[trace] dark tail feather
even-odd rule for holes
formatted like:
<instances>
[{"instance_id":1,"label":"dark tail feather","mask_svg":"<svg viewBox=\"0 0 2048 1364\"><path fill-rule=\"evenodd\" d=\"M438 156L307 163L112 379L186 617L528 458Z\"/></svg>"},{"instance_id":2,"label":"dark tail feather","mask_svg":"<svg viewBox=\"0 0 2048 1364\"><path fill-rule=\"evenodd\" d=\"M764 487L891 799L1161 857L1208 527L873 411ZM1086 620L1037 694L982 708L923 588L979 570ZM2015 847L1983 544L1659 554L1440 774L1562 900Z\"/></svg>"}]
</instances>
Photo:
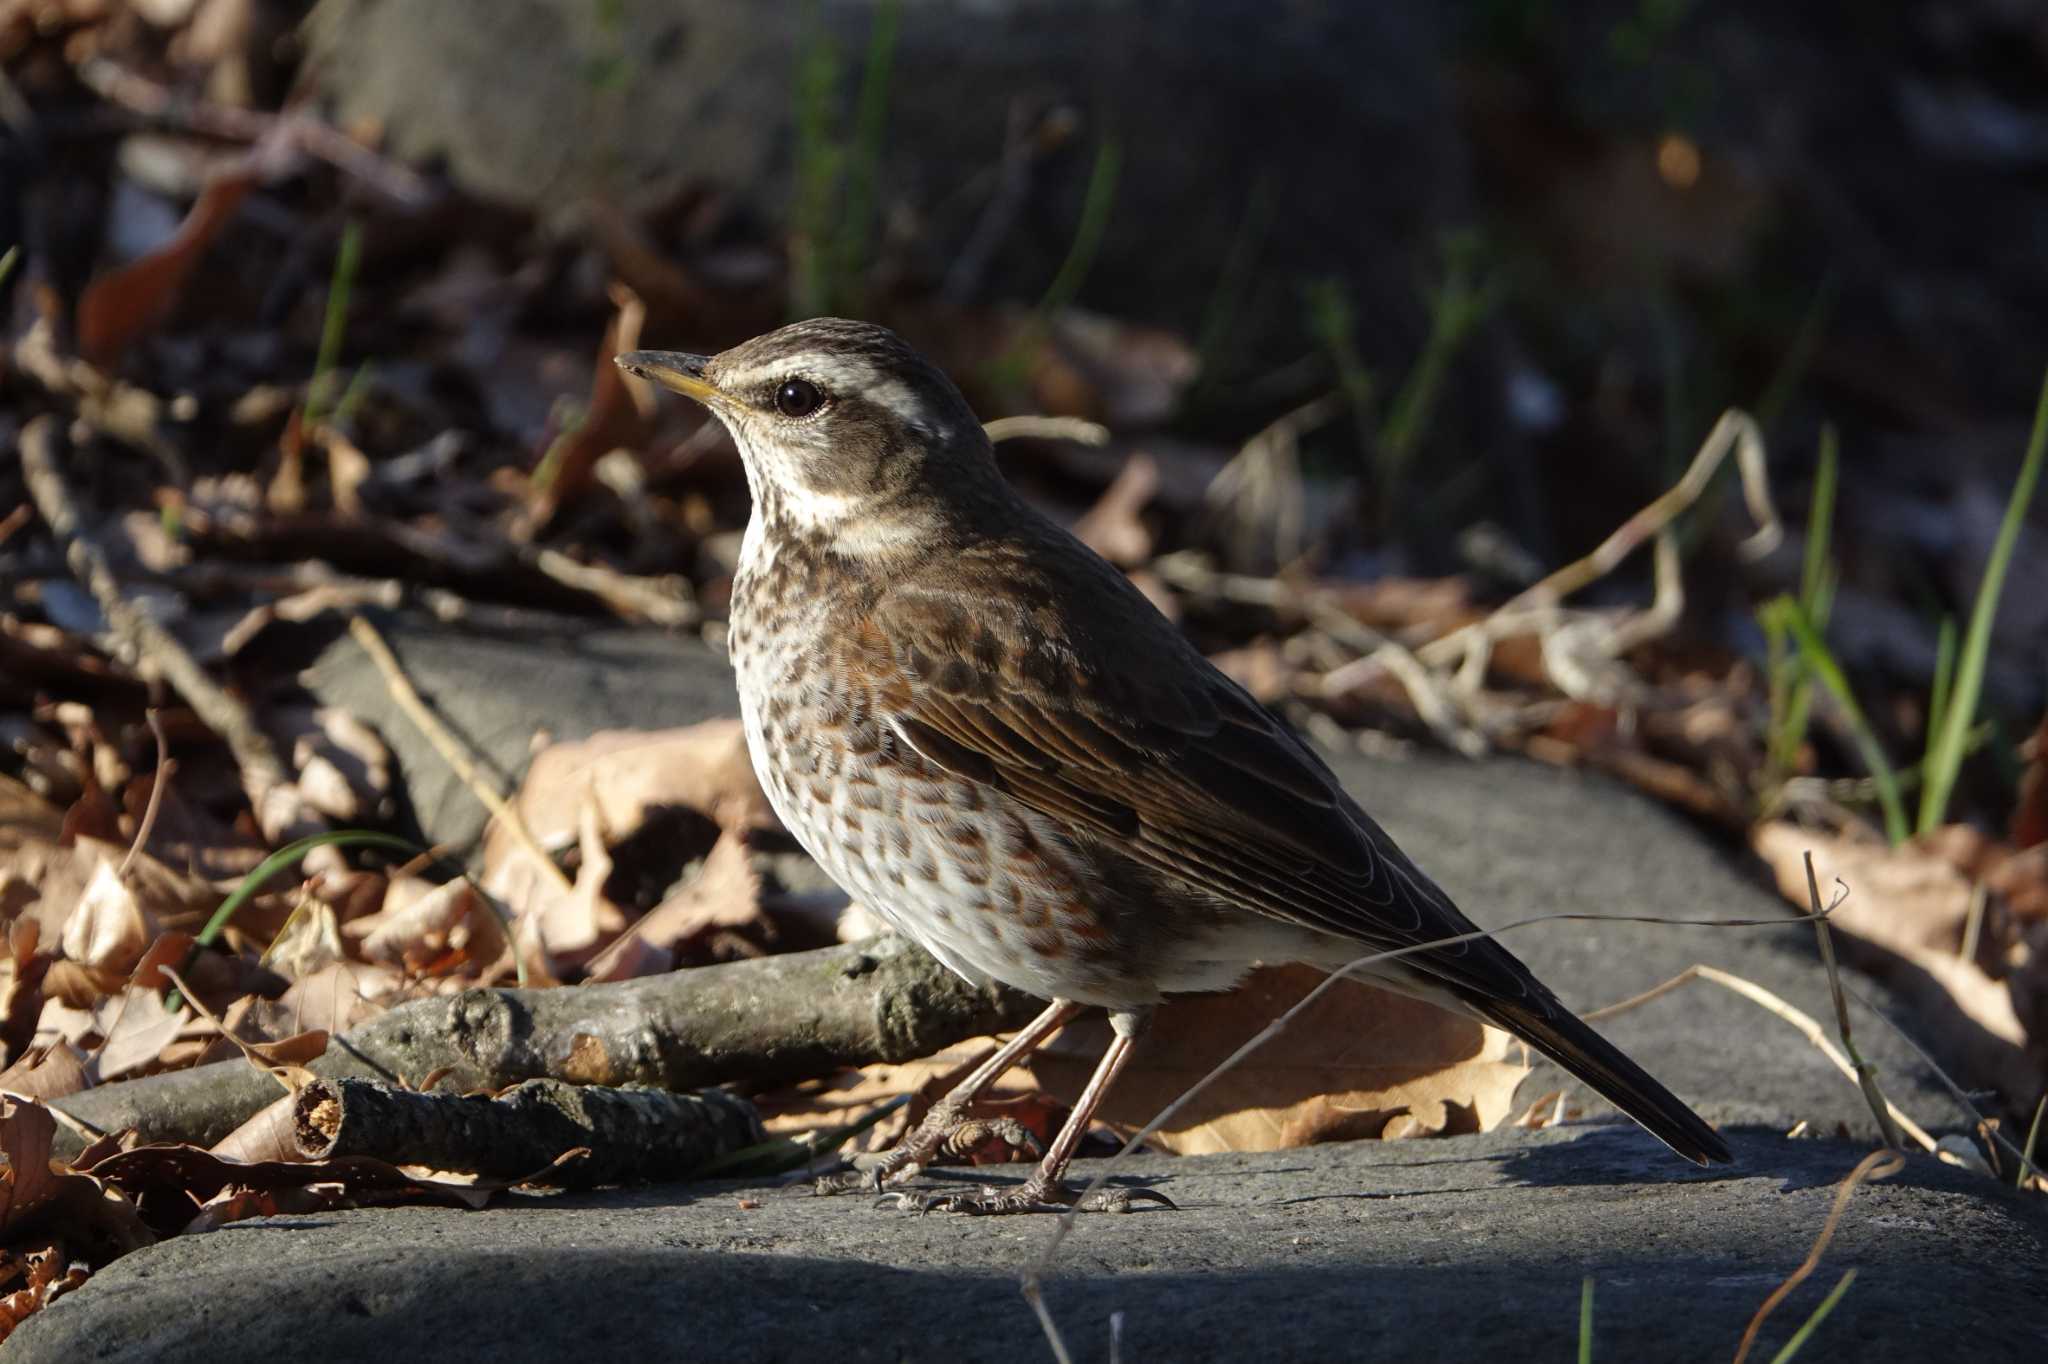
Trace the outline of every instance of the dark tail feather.
<instances>
[{"instance_id":1,"label":"dark tail feather","mask_svg":"<svg viewBox=\"0 0 2048 1364\"><path fill-rule=\"evenodd\" d=\"M1600 1093L1677 1153L1699 1164L1733 1161L1732 1154L1723 1139L1702 1119L1605 1038L1557 1004L1544 1011L1541 1001L1533 1003L1487 999L1469 1001L1471 1007L1494 1023L1513 1032Z\"/></svg>"}]
</instances>

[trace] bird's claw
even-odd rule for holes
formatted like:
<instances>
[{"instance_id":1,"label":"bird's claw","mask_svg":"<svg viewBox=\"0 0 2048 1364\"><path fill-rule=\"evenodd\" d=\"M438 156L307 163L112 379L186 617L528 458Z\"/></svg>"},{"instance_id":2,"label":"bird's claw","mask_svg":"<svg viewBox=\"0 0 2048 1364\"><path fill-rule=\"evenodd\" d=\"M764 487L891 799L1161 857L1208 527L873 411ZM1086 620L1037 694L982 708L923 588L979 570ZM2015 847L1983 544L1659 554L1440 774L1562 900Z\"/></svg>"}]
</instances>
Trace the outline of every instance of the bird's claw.
<instances>
[{"instance_id":1,"label":"bird's claw","mask_svg":"<svg viewBox=\"0 0 2048 1364\"><path fill-rule=\"evenodd\" d=\"M1132 1212L1136 1202L1152 1202L1174 1211L1178 1208L1167 1195L1145 1188L1106 1187L1077 1198L1060 1188L1045 1189L1028 1182L1019 1188L1005 1189L985 1185L975 1190L925 1193L898 1191L885 1194L874 1205L876 1209L918 1213L945 1212L979 1216L1043 1213L1062 1214L1070 1211L1120 1213Z\"/></svg>"},{"instance_id":2,"label":"bird's claw","mask_svg":"<svg viewBox=\"0 0 2048 1364\"><path fill-rule=\"evenodd\" d=\"M855 1161L851 1168L818 1177L812 1181L813 1194L827 1196L853 1192L883 1193L887 1185L907 1181L922 1172L923 1166L917 1161L909 1160L893 1164L885 1159Z\"/></svg>"}]
</instances>

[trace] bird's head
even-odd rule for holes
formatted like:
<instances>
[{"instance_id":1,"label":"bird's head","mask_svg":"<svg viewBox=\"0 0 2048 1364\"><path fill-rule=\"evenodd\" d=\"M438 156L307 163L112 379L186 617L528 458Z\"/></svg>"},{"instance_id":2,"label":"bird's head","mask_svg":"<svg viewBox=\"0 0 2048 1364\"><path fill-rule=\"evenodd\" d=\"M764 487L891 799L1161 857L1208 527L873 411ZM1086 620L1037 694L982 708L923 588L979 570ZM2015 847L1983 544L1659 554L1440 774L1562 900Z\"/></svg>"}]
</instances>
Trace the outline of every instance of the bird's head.
<instances>
[{"instance_id":1,"label":"bird's head","mask_svg":"<svg viewBox=\"0 0 2048 1364\"><path fill-rule=\"evenodd\" d=\"M960 392L947 376L886 328L864 322L822 318L789 325L711 357L649 350L621 354L616 362L628 372L701 402L729 429L743 459L758 512L826 536L846 548L877 547L927 532L935 504L1001 487L986 435Z\"/></svg>"}]
</instances>

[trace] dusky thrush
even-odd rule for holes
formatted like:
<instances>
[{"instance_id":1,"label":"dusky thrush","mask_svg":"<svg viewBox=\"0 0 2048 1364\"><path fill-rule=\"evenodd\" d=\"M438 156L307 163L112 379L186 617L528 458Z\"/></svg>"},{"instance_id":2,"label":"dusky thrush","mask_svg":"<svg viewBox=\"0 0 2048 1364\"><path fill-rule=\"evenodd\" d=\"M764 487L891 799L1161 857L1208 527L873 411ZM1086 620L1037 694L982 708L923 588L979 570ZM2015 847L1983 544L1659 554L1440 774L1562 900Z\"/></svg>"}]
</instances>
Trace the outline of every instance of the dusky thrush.
<instances>
[{"instance_id":1,"label":"dusky thrush","mask_svg":"<svg viewBox=\"0 0 2048 1364\"><path fill-rule=\"evenodd\" d=\"M1060 1179L1091 1117L1163 996L1228 989L1257 962L1302 961L1333 969L1365 955L1470 933L1475 927L1343 789L1310 747L1201 656L1121 573L1016 495L999 473L984 429L953 382L889 330L861 322L822 318L785 327L712 357L642 351L618 357L625 370L704 403L733 435L754 501L734 582L728 635L752 762L784 825L844 889L966 979L1002 981L1053 1003L962 1083L910 1135L854 1178L876 1189L914 1174L937 1152L973 1097L1085 1006L1107 1009L1114 1038L1067 1122L1021 1188L912 1199L905 1205L977 1212L1042 1211L1071 1205ZM1701 1118L1569 1010L1501 945L1478 937L1371 967L1374 982L1508 1029L1567 1068L1683 1156L1700 1163L1731 1158L1724 1142ZM1130 1193L1111 1189L1094 1206L1124 1209Z\"/></svg>"}]
</instances>

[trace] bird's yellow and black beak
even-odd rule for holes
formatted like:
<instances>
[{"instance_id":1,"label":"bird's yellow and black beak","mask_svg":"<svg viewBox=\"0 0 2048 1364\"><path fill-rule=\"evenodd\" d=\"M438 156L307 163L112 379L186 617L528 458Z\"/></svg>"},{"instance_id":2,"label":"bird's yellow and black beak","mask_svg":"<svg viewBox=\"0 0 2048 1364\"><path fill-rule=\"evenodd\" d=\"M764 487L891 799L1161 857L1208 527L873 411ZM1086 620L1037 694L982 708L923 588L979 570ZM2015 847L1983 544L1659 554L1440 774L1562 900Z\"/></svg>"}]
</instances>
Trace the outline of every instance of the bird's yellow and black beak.
<instances>
[{"instance_id":1,"label":"bird's yellow and black beak","mask_svg":"<svg viewBox=\"0 0 2048 1364\"><path fill-rule=\"evenodd\" d=\"M686 353L642 350L625 353L615 356L615 363L626 372L700 402L709 404L726 396L704 376L710 357Z\"/></svg>"}]
</instances>

